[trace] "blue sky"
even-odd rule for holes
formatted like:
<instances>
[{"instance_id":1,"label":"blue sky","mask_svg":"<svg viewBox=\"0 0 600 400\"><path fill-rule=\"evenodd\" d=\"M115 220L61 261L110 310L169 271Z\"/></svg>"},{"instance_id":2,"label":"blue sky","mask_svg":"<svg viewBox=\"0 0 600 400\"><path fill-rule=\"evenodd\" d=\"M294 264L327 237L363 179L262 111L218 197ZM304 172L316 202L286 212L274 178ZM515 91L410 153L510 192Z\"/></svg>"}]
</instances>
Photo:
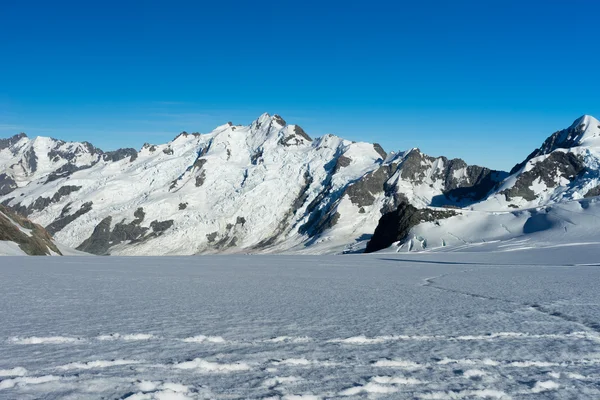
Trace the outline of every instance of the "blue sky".
<instances>
[{"instance_id":1,"label":"blue sky","mask_svg":"<svg viewBox=\"0 0 600 400\"><path fill-rule=\"evenodd\" d=\"M39 2L3 1L0 5L0 118L0 138L23 131L68 140L87 140L107 150L119 147L140 147L144 142L165 143L182 130L206 132L227 121L246 125L264 112L281 114L288 122L300 124L312 137L332 132L349 139L381 143L387 151L419 147L428 154L463 158L469 162L507 170L525 156L551 133L565 127L582 114L600 115L600 87L598 83L600 30L595 17L600 14L600 2L588 0L389 1L168 1Z\"/></svg>"}]
</instances>

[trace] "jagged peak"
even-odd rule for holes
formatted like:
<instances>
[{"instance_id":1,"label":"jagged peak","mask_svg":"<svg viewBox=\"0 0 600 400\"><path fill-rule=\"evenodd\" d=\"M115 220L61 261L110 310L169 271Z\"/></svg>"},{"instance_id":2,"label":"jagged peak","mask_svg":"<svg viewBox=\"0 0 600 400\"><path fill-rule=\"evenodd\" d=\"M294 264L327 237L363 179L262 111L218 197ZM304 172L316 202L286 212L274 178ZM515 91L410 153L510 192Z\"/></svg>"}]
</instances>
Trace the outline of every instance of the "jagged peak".
<instances>
[{"instance_id":1,"label":"jagged peak","mask_svg":"<svg viewBox=\"0 0 600 400\"><path fill-rule=\"evenodd\" d=\"M21 139L28 138L28 137L25 133L21 132L21 133L13 135L13 136L8 138L2 139L0 139L0 150L11 147L12 146L21 140Z\"/></svg>"}]
</instances>

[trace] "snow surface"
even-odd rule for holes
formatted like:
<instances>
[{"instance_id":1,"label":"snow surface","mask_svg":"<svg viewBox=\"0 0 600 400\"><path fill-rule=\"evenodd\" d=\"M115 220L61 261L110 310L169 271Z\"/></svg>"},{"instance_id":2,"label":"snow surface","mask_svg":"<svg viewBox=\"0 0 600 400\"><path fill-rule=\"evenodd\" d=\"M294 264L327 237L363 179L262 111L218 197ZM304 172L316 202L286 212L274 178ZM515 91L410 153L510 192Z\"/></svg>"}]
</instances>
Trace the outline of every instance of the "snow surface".
<instances>
[{"instance_id":1,"label":"snow surface","mask_svg":"<svg viewBox=\"0 0 600 400\"><path fill-rule=\"evenodd\" d=\"M174 399L223 398L322 399L326 398L497 399L600 398L600 301L597 284L600 280L600 246L595 244L501 251L473 245L460 251L344 256L228 256L124 258L116 257L6 257L0 259L2 319L0 326L0 399Z\"/></svg>"}]
</instances>

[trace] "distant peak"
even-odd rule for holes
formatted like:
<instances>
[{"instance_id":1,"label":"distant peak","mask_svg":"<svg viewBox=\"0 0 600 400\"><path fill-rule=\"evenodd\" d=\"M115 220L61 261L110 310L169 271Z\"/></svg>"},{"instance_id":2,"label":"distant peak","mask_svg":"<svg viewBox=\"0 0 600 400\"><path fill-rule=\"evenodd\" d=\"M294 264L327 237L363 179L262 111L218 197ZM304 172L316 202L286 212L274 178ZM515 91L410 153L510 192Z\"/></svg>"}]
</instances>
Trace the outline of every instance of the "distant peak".
<instances>
[{"instance_id":1,"label":"distant peak","mask_svg":"<svg viewBox=\"0 0 600 400\"><path fill-rule=\"evenodd\" d=\"M274 114L273 117L273 122L275 122L281 126L283 126L282 127L287 125L286 121L280 116L278 114Z\"/></svg>"},{"instance_id":2,"label":"distant peak","mask_svg":"<svg viewBox=\"0 0 600 400\"><path fill-rule=\"evenodd\" d=\"M586 130L591 127L592 128L596 128L596 129L600 128L600 121L594 117L586 114L582 116L575 120L571 126L573 128L577 127L581 127L582 129Z\"/></svg>"},{"instance_id":3,"label":"distant peak","mask_svg":"<svg viewBox=\"0 0 600 400\"><path fill-rule=\"evenodd\" d=\"M28 136L24 133L20 133L8 138L4 139L0 139L0 150L11 147L22 139L27 137Z\"/></svg>"}]
</instances>

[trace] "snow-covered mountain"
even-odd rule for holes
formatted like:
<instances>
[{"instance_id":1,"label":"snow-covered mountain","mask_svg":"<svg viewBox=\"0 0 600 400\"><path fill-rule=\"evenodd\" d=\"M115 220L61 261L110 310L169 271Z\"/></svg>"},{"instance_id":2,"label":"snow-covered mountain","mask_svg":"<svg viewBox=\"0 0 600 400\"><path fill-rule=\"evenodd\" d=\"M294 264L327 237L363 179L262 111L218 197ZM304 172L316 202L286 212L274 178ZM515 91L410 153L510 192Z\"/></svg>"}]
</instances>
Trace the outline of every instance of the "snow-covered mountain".
<instances>
[{"instance_id":1,"label":"snow-covered mountain","mask_svg":"<svg viewBox=\"0 0 600 400\"><path fill-rule=\"evenodd\" d=\"M227 252L300 252L317 253L361 250L366 245L383 215L409 205L417 210L433 207L472 210L482 213L532 207L589 196L598 190L598 121L588 116L579 119L568 129L556 133L510 173L467 165L463 160L431 157L416 149L388 154L377 144L349 141L330 134L313 140L300 126L287 124L280 116L264 114L247 126L225 124L206 134L183 132L169 143L158 145L146 144L138 151L129 148L106 153L89 143L68 142L42 137L31 139L22 134L0 141L0 202L45 227L58 242L95 254L189 254Z\"/></svg>"},{"instance_id":2,"label":"snow-covered mountain","mask_svg":"<svg viewBox=\"0 0 600 400\"><path fill-rule=\"evenodd\" d=\"M488 241L507 240L531 241L537 246L594 241L600 238L598 215L599 202L593 198L600 195L600 121L590 116L586 115L574 121L569 128L556 132L546 139L539 149L534 150L523 162L515 166L503 180L482 187L477 184L475 188L481 193L490 190L477 201L461 209L445 211L433 208L420 209L410 206L415 204L414 200L403 204L383 217L368 248L373 251L385 248L394 243L396 249L409 251L482 244ZM496 174L491 180L500 176Z\"/></svg>"}]
</instances>

